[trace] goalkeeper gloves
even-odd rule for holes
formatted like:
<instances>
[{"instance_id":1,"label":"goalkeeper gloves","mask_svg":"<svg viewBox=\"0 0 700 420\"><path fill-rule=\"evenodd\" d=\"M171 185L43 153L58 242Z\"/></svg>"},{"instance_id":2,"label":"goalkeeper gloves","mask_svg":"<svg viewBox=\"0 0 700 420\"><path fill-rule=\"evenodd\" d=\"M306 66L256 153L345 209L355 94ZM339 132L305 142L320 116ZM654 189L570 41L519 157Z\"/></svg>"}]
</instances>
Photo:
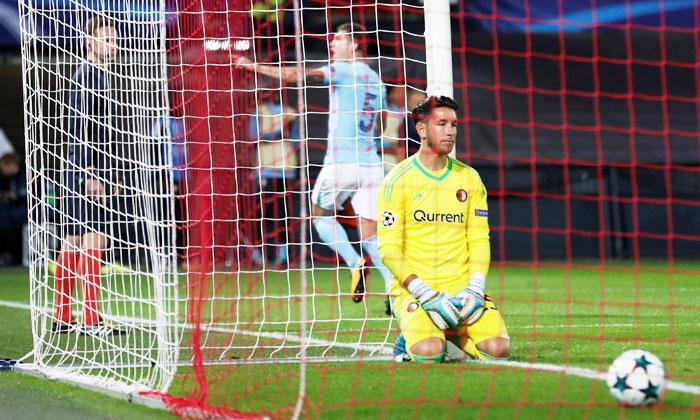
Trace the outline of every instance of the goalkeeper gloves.
<instances>
[{"instance_id":1,"label":"goalkeeper gloves","mask_svg":"<svg viewBox=\"0 0 700 420\"><path fill-rule=\"evenodd\" d=\"M458 306L460 314L460 323L465 321L467 325L471 325L481 317L485 309L484 304L485 277L479 273L474 273L471 277L467 287L455 295L455 299L459 300Z\"/></svg>"},{"instance_id":2,"label":"goalkeeper gloves","mask_svg":"<svg viewBox=\"0 0 700 420\"><path fill-rule=\"evenodd\" d=\"M450 295L445 293L436 291L430 287L418 278L414 278L407 287L408 289L417 300L436 326L442 330L457 327L461 321L461 315L460 311L457 307L458 301Z\"/></svg>"}]
</instances>

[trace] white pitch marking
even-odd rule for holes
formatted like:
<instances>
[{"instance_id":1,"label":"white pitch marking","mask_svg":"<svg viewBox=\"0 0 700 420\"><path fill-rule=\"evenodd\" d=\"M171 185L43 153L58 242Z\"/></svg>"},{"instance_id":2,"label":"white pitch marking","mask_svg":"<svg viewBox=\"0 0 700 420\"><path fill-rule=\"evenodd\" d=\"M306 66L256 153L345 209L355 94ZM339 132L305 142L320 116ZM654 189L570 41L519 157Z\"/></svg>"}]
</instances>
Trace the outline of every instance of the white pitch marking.
<instances>
[{"instance_id":1,"label":"white pitch marking","mask_svg":"<svg viewBox=\"0 0 700 420\"><path fill-rule=\"evenodd\" d=\"M478 361L473 361L469 363L491 364L495 364L503 366L543 371L564 373L568 375L576 376L586 378L605 381L607 376L607 372L600 372L585 368L574 367L541 363L535 363L512 361L500 361L499 360L486 362ZM700 396L700 386L690 385L672 381L668 381L667 385L667 389Z\"/></svg>"},{"instance_id":2,"label":"white pitch marking","mask_svg":"<svg viewBox=\"0 0 700 420\"><path fill-rule=\"evenodd\" d=\"M642 324L628 323L606 323L602 324L573 324L569 325L565 324L547 325L535 325L531 324L523 326L516 326L508 329L553 329L576 328L594 328L598 327L611 328L620 328L641 326L648 327L668 327L669 323ZM700 325L700 324L688 323L673 323L674 326L691 326Z\"/></svg>"},{"instance_id":3,"label":"white pitch marking","mask_svg":"<svg viewBox=\"0 0 700 420\"><path fill-rule=\"evenodd\" d=\"M597 327L612 328L638 327L636 323L607 323L605 324L558 324L548 325L532 324L521 326L515 326L511 327L512 330L523 329L554 329L577 328L593 328ZM30 310L29 304L0 300L0 306L4 306L19 309L23 309ZM272 333L260 333L259 336L270 338L285 338L281 335ZM657 323L653 324L639 324L639 326L652 327L667 327L669 323ZM217 332L233 332L233 330L223 329L210 326L209 330ZM674 323L675 326L700 326L700 323ZM114 321L128 321L132 319L128 317L114 317ZM192 328L189 324L185 324L185 328ZM145 320L138 320L143 324ZM245 335L245 331L238 331ZM255 332L250 332L253 334L259 334Z\"/></svg>"},{"instance_id":4,"label":"white pitch marking","mask_svg":"<svg viewBox=\"0 0 700 420\"><path fill-rule=\"evenodd\" d=\"M202 329L204 331L239 334L243 335L275 339L283 341L295 342L309 345L335 347L342 348L349 348L355 350L361 350L371 352L376 352L388 355L392 355L392 348L384 347L380 344L372 345L332 341L310 338L303 338L282 333L270 332L263 332L243 330L209 326L204 325ZM140 319L123 316L109 316L108 320L125 324L156 325L156 320ZM0 300L0 305L17 309L31 310L30 305L22 303L13 302ZM184 328L192 329L194 328L190 323L180 325Z\"/></svg>"},{"instance_id":5,"label":"white pitch marking","mask_svg":"<svg viewBox=\"0 0 700 420\"><path fill-rule=\"evenodd\" d=\"M596 380L606 381L606 373L584 368L542 363L535 363L515 361L501 361L497 360L488 362L476 361L471 361L468 363L475 363L487 365L497 365L507 367L542 371L547 372L554 372ZM302 343L317 344L350 348L361 350L374 351L385 354L392 354L392 349L388 347L378 346L360 345L349 343L341 343L322 340L297 337L279 333L262 333L250 331L237 330L236 332L247 335L258 335L276 339L292 341ZM667 389L679 392L696 395L700 396L700 386L696 386L668 380ZM20 303L0 300L0 306L29 310L31 305ZM225 332L234 332L234 330L219 328L215 330ZM213 331L215 328L208 328ZM320 359L321 362L327 359ZM119 317L126 319L130 319L125 317ZM191 328L188 324L186 327Z\"/></svg>"},{"instance_id":6,"label":"white pitch marking","mask_svg":"<svg viewBox=\"0 0 700 420\"><path fill-rule=\"evenodd\" d=\"M0 300L0 306L3 306L16 309L21 309L30 310L31 308L29 304L20 303L16 302Z\"/></svg>"}]
</instances>

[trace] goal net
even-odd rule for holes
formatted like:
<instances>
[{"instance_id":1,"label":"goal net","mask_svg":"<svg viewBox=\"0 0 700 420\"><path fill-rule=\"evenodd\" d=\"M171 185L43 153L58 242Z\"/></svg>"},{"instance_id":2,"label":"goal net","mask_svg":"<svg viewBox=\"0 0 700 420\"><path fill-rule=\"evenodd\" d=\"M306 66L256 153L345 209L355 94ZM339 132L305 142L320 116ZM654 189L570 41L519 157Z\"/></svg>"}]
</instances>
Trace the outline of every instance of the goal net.
<instances>
[{"instance_id":1,"label":"goal net","mask_svg":"<svg viewBox=\"0 0 700 420\"><path fill-rule=\"evenodd\" d=\"M49 4L24 0L20 4L25 102L28 195L30 216L29 232L32 323L34 338L34 361L47 375L123 391L167 388L175 375L179 344L178 280L175 269L175 225L168 120L169 112L163 22L165 13L155 4L143 4L140 10L102 10L78 4Z\"/></svg>"},{"instance_id":2,"label":"goal net","mask_svg":"<svg viewBox=\"0 0 700 420\"><path fill-rule=\"evenodd\" d=\"M168 23L168 46L173 117L183 122L187 156L178 199L183 209L186 246L180 251L187 277L188 317L182 345L193 365L183 371L181 391L170 393L190 398L168 400L178 410L230 407L245 411L293 413L293 408L304 401L305 363L346 362L356 360L391 360L396 321L384 313L386 295L384 281L376 270L369 275L369 292L361 303L354 303L350 289L351 267L323 244L310 220L312 203L311 192L327 151L330 87L257 74L235 64L239 57L276 68L287 67L300 74L328 64L332 55L330 43L337 26L347 21L362 24L365 41L361 47L369 65L379 73L392 101L380 105L393 129L377 132L375 142L388 145L379 149L378 167L389 169L407 155L406 128L406 101L422 97L426 87L424 23L421 6L368 2L350 6L307 1L298 10L292 1L241 2L196 1L170 4L181 12ZM358 221L349 200L331 215L343 226L351 246L364 256L357 225ZM256 379L236 380L240 371L250 365ZM261 407L249 403L259 399L266 401ZM341 116L355 120L359 116L351 114Z\"/></svg>"},{"instance_id":3,"label":"goal net","mask_svg":"<svg viewBox=\"0 0 700 420\"><path fill-rule=\"evenodd\" d=\"M619 417L625 414L609 397L604 373L614 357L634 347L650 351L664 361L668 380L666 402L653 408L660 417L674 410L697 414L700 381L697 334L700 221L698 124L699 86L698 5L635 9L633 2L565 7L564 2L466 2L291 0L168 0L80 5L20 1L23 41L30 233L34 362L46 374L107 388L156 396L181 417L302 417L553 416ZM460 105L456 157L478 171L488 191L492 259L487 287L508 327L512 357L508 360L431 365L393 362L393 344L400 332L395 317L385 314L386 288L380 265L367 251L358 202L343 200L328 217L339 223L330 240L353 251L332 252L310 214L319 203L311 193L321 177L333 122L333 91L348 87L304 76L331 63L337 26L347 22L361 25L359 53L382 81L378 113L368 116L380 166L386 172L418 150L418 135L408 112L428 93L452 94ZM118 35L113 59L96 64L87 47L85 24L96 16L107 19ZM352 265L341 255L350 252L368 260L366 292L358 303L351 288ZM74 150L89 150L103 166L92 172L74 159ZM76 82L76 70L83 66L98 67L99 83ZM65 243L76 231L106 239L100 253L92 242ZM58 303L71 307L67 331L55 331ZM105 191L97 201L84 182L103 184ZM460 361L465 355L450 346L448 358ZM74 106L76 94L98 104ZM97 313L102 331L89 329ZM67 245L76 262L60 255Z\"/></svg>"}]
</instances>

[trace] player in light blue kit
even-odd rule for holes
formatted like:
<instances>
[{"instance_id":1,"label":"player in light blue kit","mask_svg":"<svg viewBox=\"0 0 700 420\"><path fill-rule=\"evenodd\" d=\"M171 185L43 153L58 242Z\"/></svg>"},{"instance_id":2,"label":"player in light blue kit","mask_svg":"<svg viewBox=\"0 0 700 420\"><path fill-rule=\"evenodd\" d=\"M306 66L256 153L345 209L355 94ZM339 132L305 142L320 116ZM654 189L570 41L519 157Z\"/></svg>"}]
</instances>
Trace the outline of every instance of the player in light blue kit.
<instances>
[{"instance_id":1,"label":"player in light blue kit","mask_svg":"<svg viewBox=\"0 0 700 420\"><path fill-rule=\"evenodd\" d=\"M384 176L383 166L374 142L376 124L386 100L386 92L379 75L365 63L361 46L365 30L357 23L345 23L339 26L330 44L331 63L320 68L306 70L307 83L330 86L328 130L328 145L323 167L317 178L312 194L312 216L314 225L322 241L339 255L351 269L351 292L356 303L361 301L365 291L365 280L364 275L366 259L357 253L343 228L335 218L335 212L343 209L343 202L350 197L352 205L360 220L359 227L363 248L385 280L386 293L392 276L382 263L379 255L376 231L377 190ZM253 63L246 57L239 57L236 63L239 67L291 83L298 81L299 75L296 67L283 67ZM385 304L385 312L390 315L388 299Z\"/></svg>"}]
</instances>

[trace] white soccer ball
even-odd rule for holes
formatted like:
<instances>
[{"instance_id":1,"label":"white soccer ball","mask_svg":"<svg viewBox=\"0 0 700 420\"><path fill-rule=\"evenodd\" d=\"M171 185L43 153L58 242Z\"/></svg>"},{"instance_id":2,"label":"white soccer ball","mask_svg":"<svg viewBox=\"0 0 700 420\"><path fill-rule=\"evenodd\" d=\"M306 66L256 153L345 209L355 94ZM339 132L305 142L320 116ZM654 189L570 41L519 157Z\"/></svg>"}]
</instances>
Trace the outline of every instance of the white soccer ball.
<instances>
[{"instance_id":1,"label":"white soccer ball","mask_svg":"<svg viewBox=\"0 0 700 420\"><path fill-rule=\"evenodd\" d=\"M611 395L622 404L632 406L652 405L660 401L664 393L666 384L664 366L660 359L647 351L637 349L628 351L617 357L609 367L607 375L607 382Z\"/></svg>"}]
</instances>

